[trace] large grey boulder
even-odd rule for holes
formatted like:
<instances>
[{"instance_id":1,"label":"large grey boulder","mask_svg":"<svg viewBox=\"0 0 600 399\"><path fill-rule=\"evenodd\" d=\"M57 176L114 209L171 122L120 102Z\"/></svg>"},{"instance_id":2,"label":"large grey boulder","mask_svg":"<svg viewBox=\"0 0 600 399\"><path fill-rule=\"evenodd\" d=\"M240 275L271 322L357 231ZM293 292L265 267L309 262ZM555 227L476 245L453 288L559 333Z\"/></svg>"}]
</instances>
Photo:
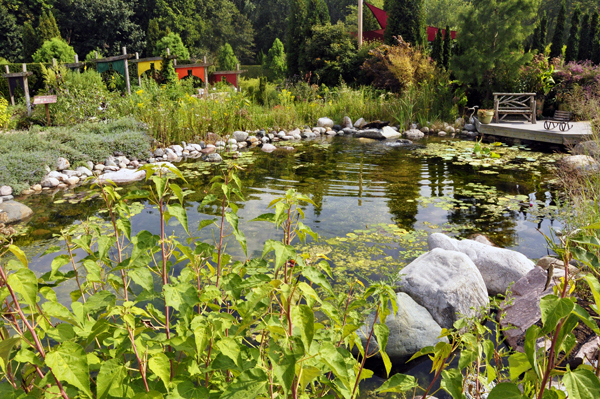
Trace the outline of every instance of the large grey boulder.
<instances>
[{"instance_id":1,"label":"large grey boulder","mask_svg":"<svg viewBox=\"0 0 600 399\"><path fill-rule=\"evenodd\" d=\"M420 305L426 308L437 323L443 328L452 328L454 323L463 316L470 317L478 316L482 310L488 306L489 300L483 279L477 268L468 256L460 252L444 250L440 248L436 248L431 251L419 257L401 270L398 284L398 291L406 293Z\"/></svg>"},{"instance_id":2,"label":"large grey boulder","mask_svg":"<svg viewBox=\"0 0 600 399\"><path fill-rule=\"evenodd\" d=\"M106 173L98 177L97 180L98 183L105 183L109 181L109 180L116 184L124 184L143 180L146 176L146 172L142 169L141 171L132 169L122 169L115 172Z\"/></svg>"},{"instance_id":3,"label":"large grey boulder","mask_svg":"<svg viewBox=\"0 0 600 399\"><path fill-rule=\"evenodd\" d=\"M597 159L600 155L600 147L597 141L585 141L577 144L573 149L572 153L575 155L588 155L593 157Z\"/></svg>"},{"instance_id":4,"label":"large grey boulder","mask_svg":"<svg viewBox=\"0 0 600 399\"><path fill-rule=\"evenodd\" d=\"M21 221L31 216L33 212L30 208L23 204L16 201L9 200L11 201L3 201L0 205L0 222L7 224L16 223Z\"/></svg>"},{"instance_id":5,"label":"large grey boulder","mask_svg":"<svg viewBox=\"0 0 600 399\"><path fill-rule=\"evenodd\" d=\"M345 128L352 128L353 126L352 121L349 116L344 116L344 117L341 124L342 129Z\"/></svg>"},{"instance_id":6,"label":"large grey boulder","mask_svg":"<svg viewBox=\"0 0 600 399\"><path fill-rule=\"evenodd\" d=\"M492 295L504 294L511 283L515 282L523 277L535 267L534 263L521 253L497 247L493 247L473 240L457 240L440 233L433 233L428 238L429 249L440 248L451 251L456 251L466 254L473 262L479 270L484 280L489 294Z\"/></svg>"},{"instance_id":7,"label":"large grey boulder","mask_svg":"<svg viewBox=\"0 0 600 399\"><path fill-rule=\"evenodd\" d=\"M317 122L317 127L330 128L331 128L335 125L334 124L333 120L327 117L321 117L323 118L319 118Z\"/></svg>"},{"instance_id":8,"label":"large grey boulder","mask_svg":"<svg viewBox=\"0 0 600 399\"><path fill-rule=\"evenodd\" d=\"M385 126L381 129L373 129L361 130L355 133L357 138L367 138L381 140L396 138L401 137L401 134L396 131L389 126Z\"/></svg>"},{"instance_id":9,"label":"large grey boulder","mask_svg":"<svg viewBox=\"0 0 600 399\"><path fill-rule=\"evenodd\" d=\"M366 123L365 119L361 117L354 123L354 127L358 129L359 129L363 128L366 124Z\"/></svg>"},{"instance_id":10,"label":"large grey boulder","mask_svg":"<svg viewBox=\"0 0 600 399\"><path fill-rule=\"evenodd\" d=\"M572 156L567 156L561 159L560 163L563 167L565 169L572 171L583 173L594 173L599 171L600 167L596 161L592 156L588 155L570 155Z\"/></svg>"},{"instance_id":11,"label":"large grey boulder","mask_svg":"<svg viewBox=\"0 0 600 399\"><path fill-rule=\"evenodd\" d=\"M395 315L391 314L386 319L386 324L389 329L389 336L386 348L386 352L390 358L400 360L406 360L425 346L435 346L439 341L447 342L446 338L440 338L442 329L438 323L434 320L429 312L422 306L418 304L409 296L405 293L399 291L397 298L398 311ZM363 347L366 347L367 340L369 333L374 321L375 314L373 313L368 316L366 324L362 326L359 332L362 341ZM369 353L372 353L380 348L374 337L369 345ZM381 357L378 353L375 357Z\"/></svg>"}]
</instances>

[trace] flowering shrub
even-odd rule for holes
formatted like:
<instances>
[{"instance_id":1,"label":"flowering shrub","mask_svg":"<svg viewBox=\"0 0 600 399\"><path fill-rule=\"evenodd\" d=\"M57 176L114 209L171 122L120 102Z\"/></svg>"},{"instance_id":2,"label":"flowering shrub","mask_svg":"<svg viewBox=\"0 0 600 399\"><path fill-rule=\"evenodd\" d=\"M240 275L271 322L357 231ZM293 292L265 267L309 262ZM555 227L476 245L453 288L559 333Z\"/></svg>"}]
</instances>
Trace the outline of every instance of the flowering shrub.
<instances>
[{"instance_id":1,"label":"flowering shrub","mask_svg":"<svg viewBox=\"0 0 600 399\"><path fill-rule=\"evenodd\" d=\"M553 61L555 67L554 78L557 83L556 87L557 101L564 102L568 96L572 94L575 87L580 86L592 94L594 87L600 84L600 65L592 65L591 61L577 62L570 62L566 64L561 60L555 58Z\"/></svg>"}]
</instances>

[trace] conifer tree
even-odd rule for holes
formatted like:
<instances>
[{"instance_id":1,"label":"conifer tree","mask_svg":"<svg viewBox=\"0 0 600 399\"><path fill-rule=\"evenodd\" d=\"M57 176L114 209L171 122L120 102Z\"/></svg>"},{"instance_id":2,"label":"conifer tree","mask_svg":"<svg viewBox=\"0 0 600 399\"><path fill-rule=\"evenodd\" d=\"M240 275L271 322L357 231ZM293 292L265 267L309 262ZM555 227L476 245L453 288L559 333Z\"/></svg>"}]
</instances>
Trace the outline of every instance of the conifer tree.
<instances>
[{"instance_id":1,"label":"conifer tree","mask_svg":"<svg viewBox=\"0 0 600 399\"><path fill-rule=\"evenodd\" d=\"M558 57L562 55L562 50L564 41L565 21L566 15L566 11L564 1L560 9L556 19L555 30L553 35L550 53L550 58Z\"/></svg>"},{"instance_id":2,"label":"conifer tree","mask_svg":"<svg viewBox=\"0 0 600 399\"><path fill-rule=\"evenodd\" d=\"M539 51L540 45L540 24L539 24L535 26L534 31L531 37L530 44L527 46L526 50L531 51Z\"/></svg>"},{"instance_id":3,"label":"conifer tree","mask_svg":"<svg viewBox=\"0 0 600 399\"><path fill-rule=\"evenodd\" d=\"M22 38L23 46L23 56L25 62L31 62L33 54L35 53L40 46L37 35L34 28L30 22L25 22L23 28L23 40Z\"/></svg>"},{"instance_id":4,"label":"conifer tree","mask_svg":"<svg viewBox=\"0 0 600 399\"><path fill-rule=\"evenodd\" d=\"M571 24L570 31L567 43L567 48L565 54L565 61L568 62L577 60L578 53L579 47L579 26L580 12L579 8L576 8L573 13L571 20Z\"/></svg>"},{"instance_id":5,"label":"conifer tree","mask_svg":"<svg viewBox=\"0 0 600 399\"><path fill-rule=\"evenodd\" d=\"M441 68L443 65L443 46L442 31L439 27L438 30L434 40L433 43L431 58L436 62L437 66Z\"/></svg>"},{"instance_id":6,"label":"conifer tree","mask_svg":"<svg viewBox=\"0 0 600 399\"><path fill-rule=\"evenodd\" d=\"M443 65L446 70L448 70L450 61L452 48L450 47L452 46L451 33L450 29L448 25L446 25L444 40L443 45Z\"/></svg>"},{"instance_id":7,"label":"conifer tree","mask_svg":"<svg viewBox=\"0 0 600 399\"><path fill-rule=\"evenodd\" d=\"M423 27L424 15L424 10L423 0L388 0L386 3L386 10L388 15L387 26L384 35L384 42L387 44L394 44L394 36L401 36L403 40L417 46L422 43L424 26Z\"/></svg>"},{"instance_id":8,"label":"conifer tree","mask_svg":"<svg viewBox=\"0 0 600 399\"><path fill-rule=\"evenodd\" d=\"M239 62L233 51L232 47L229 43L225 43L220 49L218 55L217 61L219 69L223 71L230 71L235 70L237 65Z\"/></svg>"},{"instance_id":9,"label":"conifer tree","mask_svg":"<svg viewBox=\"0 0 600 399\"><path fill-rule=\"evenodd\" d=\"M544 13L540 22L540 30L539 43L538 52L542 54L544 54L546 49L547 39L546 40L547 32L547 28L548 22L546 14Z\"/></svg>"},{"instance_id":10,"label":"conifer tree","mask_svg":"<svg viewBox=\"0 0 600 399\"><path fill-rule=\"evenodd\" d=\"M589 32L590 37L588 46L590 53L588 59L592 60L595 64L600 62L600 54L598 54L599 47L598 43L600 26L599 25L599 15L597 10L591 15L590 26L590 34Z\"/></svg>"},{"instance_id":11,"label":"conifer tree","mask_svg":"<svg viewBox=\"0 0 600 399\"><path fill-rule=\"evenodd\" d=\"M286 42L286 46L288 50L286 59L288 76L298 75L300 72L299 66L300 58L300 53L303 41L304 25L304 21L306 17L306 4L305 0L291 0L290 7L290 11L288 19L288 25Z\"/></svg>"},{"instance_id":12,"label":"conifer tree","mask_svg":"<svg viewBox=\"0 0 600 399\"><path fill-rule=\"evenodd\" d=\"M266 57L264 57L264 65L270 72L275 79L281 78L284 76L286 67L285 60L285 55L283 43L277 38L276 38L273 44Z\"/></svg>"},{"instance_id":13,"label":"conifer tree","mask_svg":"<svg viewBox=\"0 0 600 399\"><path fill-rule=\"evenodd\" d=\"M590 28L590 15L587 14L583 16L579 36L578 60L586 60L589 58Z\"/></svg>"},{"instance_id":14,"label":"conifer tree","mask_svg":"<svg viewBox=\"0 0 600 399\"><path fill-rule=\"evenodd\" d=\"M41 44L52 39L56 37L61 38L60 32L56 23L56 21L51 11L47 12L49 13L43 12L39 19L38 34L38 39Z\"/></svg>"},{"instance_id":15,"label":"conifer tree","mask_svg":"<svg viewBox=\"0 0 600 399\"><path fill-rule=\"evenodd\" d=\"M302 41L299 52L300 54L298 63L300 72L303 73L309 70L311 61L307 59L306 48L306 44L313 36L313 27L324 25L331 22L327 6L323 0L306 0L306 17L303 22L303 30Z\"/></svg>"},{"instance_id":16,"label":"conifer tree","mask_svg":"<svg viewBox=\"0 0 600 399\"><path fill-rule=\"evenodd\" d=\"M150 57L154 54L154 50L156 45L161 38L165 36L165 32L161 31L157 20L152 18L149 22L148 28L146 36L146 48L145 53L146 57Z\"/></svg>"},{"instance_id":17,"label":"conifer tree","mask_svg":"<svg viewBox=\"0 0 600 399\"><path fill-rule=\"evenodd\" d=\"M174 68L173 64L173 60L167 57L165 53L162 58L161 68L159 73L160 83L165 84L171 84L177 82L177 75Z\"/></svg>"}]
</instances>

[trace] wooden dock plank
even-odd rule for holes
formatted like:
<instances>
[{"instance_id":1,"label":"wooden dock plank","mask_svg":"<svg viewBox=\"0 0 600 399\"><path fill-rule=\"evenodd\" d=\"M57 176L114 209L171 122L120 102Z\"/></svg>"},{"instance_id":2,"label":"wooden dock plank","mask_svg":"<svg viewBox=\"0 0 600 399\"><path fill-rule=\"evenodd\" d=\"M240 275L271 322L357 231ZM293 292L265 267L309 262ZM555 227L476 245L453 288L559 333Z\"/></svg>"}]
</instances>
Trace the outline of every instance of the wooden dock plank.
<instances>
[{"instance_id":1,"label":"wooden dock plank","mask_svg":"<svg viewBox=\"0 0 600 399\"><path fill-rule=\"evenodd\" d=\"M569 131L562 132L557 128L553 130L545 130L542 123L537 124L514 122L501 122L503 123L476 124L479 132L485 135L491 135L508 138L564 145L573 145L579 142L589 139L592 133L590 122L572 122L573 126Z\"/></svg>"}]
</instances>

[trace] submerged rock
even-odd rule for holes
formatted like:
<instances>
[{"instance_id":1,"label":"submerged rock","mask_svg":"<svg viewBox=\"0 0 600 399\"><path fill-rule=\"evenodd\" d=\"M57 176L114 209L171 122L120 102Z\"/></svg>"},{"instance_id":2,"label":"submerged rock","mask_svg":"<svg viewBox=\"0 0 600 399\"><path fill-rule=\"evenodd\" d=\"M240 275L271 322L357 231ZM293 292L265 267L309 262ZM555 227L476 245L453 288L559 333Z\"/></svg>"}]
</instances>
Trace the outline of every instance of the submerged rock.
<instances>
[{"instance_id":1,"label":"submerged rock","mask_svg":"<svg viewBox=\"0 0 600 399\"><path fill-rule=\"evenodd\" d=\"M401 270L397 290L406 293L420 305L426 308L437 323L443 328L452 328L454 323L461 317L474 317L480 315L481 310L488 306L489 300L485 283L478 269L468 256L460 252L444 250L440 248L436 248L431 251L419 257Z\"/></svg>"},{"instance_id":2,"label":"submerged rock","mask_svg":"<svg viewBox=\"0 0 600 399\"><path fill-rule=\"evenodd\" d=\"M386 348L386 352L390 358L400 361L406 360L425 346L434 346L439 342L447 342L446 338L439 338L441 334L442 329L425 308L414 301L410 296L400 291L397 295L398 312L395 315L391 314L386 319L386 324L389 329L389 336ZM373 312L368 316L366 324L361 327L362 333L359 333L364 348L366 346L368 334L373 324L375 314ZM373 338L369 346L369 353L379 349L378 343ZM376 357L381 357L378 353Z\"/></svg>"},{"instance_id":3,"label":"submerged rock","mask_svg":"<svg viewBox=\"0 0 600 399\"><path fill-rule=\"evenodd\" d=\"M405 139L397 139L399 140L388 142L386 142L385 145L391 147L409 147L414 146L413 142L411 140Z\"/></svg>"},{"instance_id":4,"label":"submerged rock","mask_svg":"<svg viewBox=\"0 0 600 399\"><path fill-rule=\"evenodd\" d=\"M15 201L11 200L9 201L3 201L0 205L0 223L10 224L19 222L33 215L33 211L28 207L22 203Z\"/></svg>"},{"instance_id":5,"label":"submerged rock","mask_svg":"<svg viewBox=\"0 0 600 399\"><path fill-rule=\"evenodd\" d=\"M523 277L534 268L534 263L521 253L514 251L497 247L493 247L482 243L471 240L457 240L440 233L433 233L428 238L429 249L440 248L451 251L456 251L466 254L473 262L479 270L484 280L489 294L492 295L504 294L510 285Z\"/></svg>"},{"instance_id":6,"label":"submerged rock","mask_svg":"<svg viewBox=\"0 0 600 399\"><path fill-rule=\"evenodd\" d=\"M263 146L261 148L262 151L265 152L271 152L276 150L277 148L277 147L271 144L263 144Z\"/></svg>"}]
</instances>

